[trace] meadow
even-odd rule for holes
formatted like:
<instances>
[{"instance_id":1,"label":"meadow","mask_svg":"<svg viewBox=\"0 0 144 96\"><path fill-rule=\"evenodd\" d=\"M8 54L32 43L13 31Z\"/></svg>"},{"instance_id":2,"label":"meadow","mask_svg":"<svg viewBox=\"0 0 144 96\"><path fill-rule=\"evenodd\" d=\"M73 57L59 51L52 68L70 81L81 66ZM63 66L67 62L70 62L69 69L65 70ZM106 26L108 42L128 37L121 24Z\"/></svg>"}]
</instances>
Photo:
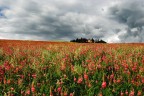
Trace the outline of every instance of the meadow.
<instances>
[{"instance_id":1,"label":"meadow","mask_svg":"<svg viewBox=\"0 0 144 96\"><path fill-rule=\"evenodd\" d=\"M61 42L50 42L34 41L0 40L0 96L144 96L144 44L105 44L83 43Z\"/></svg>"}]
</instances>

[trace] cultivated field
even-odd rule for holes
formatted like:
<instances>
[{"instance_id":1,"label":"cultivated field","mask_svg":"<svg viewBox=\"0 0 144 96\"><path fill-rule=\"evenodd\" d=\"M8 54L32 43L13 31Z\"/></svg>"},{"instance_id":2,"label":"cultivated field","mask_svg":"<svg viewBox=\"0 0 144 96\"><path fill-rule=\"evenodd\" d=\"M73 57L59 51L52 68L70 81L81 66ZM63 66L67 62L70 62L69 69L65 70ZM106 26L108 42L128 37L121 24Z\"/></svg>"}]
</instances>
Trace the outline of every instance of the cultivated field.
<instances>
[{"instance_id":1,"label":"cultivated field","mask_svg":"<svg viewBox=\"0 0 144 96\"><path fill-rule=\"evenodd\" d=\"M51 42L17 41L5 40L1 40L0 43L0 96L144 96L144 44L97 44L87 43L79 44L81 43Z\"/></svg>"}]
</instances>

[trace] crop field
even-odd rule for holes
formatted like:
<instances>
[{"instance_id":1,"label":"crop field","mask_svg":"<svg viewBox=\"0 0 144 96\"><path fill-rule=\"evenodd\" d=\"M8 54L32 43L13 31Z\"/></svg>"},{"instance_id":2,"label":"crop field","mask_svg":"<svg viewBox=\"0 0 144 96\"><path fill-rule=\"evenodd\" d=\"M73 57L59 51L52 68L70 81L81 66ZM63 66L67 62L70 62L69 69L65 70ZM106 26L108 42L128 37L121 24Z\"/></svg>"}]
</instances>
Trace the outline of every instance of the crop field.
<instances>
[{"instance_id":1,"label":"crop field","mask_svg":"<svg viewBox=\"0 0 144 96\"><path fill-rule=\"evenodd\" d=\"M52 42L32 41L0 40L0 96L144 96L144 44L107 44L81 43L59 42Z\"/></svg>"}]
</instances>

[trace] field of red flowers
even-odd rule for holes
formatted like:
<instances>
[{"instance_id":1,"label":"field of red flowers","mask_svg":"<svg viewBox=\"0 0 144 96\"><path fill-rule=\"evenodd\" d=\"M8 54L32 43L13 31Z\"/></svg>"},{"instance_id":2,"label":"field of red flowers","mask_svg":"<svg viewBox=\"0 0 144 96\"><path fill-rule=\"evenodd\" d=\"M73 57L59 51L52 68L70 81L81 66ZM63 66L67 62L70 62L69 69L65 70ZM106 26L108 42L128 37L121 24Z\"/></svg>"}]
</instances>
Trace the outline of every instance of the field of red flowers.
<instances>
[{"instance_id":1,"label":"field of red flowers","mask_svg":"<svg viewBox=\"0 0 144 96\"><path fill-rule=\"evenodd\" d=\"M144 96L144 44L94 44L90 43L88 44L84 43L82 44L78 43L58 42L53 42L31 41L20 41L4 40L0 40L0 96Z\"/></svg>"}]
</instances>

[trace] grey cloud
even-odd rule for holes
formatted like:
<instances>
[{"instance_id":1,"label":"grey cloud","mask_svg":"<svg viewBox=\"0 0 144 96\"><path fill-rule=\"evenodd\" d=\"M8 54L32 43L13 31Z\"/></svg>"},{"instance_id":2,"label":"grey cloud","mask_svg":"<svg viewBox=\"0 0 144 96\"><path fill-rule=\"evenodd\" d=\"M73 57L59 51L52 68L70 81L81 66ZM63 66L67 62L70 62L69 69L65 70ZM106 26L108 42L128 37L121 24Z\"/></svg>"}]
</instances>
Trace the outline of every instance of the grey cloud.
<instances>
[{"instance_id":1,"label":"grey cloud","mask_svg":"<svg viewBox=\"0 0 144 96\"><path fill-rule=\"evenodd\" d=\"M79 1L75 0L71 1L61 0L62 1L56 0L44 0L46 1L32 0L27 1L23 0L17 0L13 3L12 0L6 0L7 3L0 1L0 5L6 6L10 8L2 13L8 18L6 19L0 20L2 22L0 25L2 25L0 29L1 33L6 39L7 37L8 36L3 34L9 34L8 38L13 38L13 39L17 38L26 39L26 38L35 39L37 38L43 40L64 40L62 39L68 40L81 37L85 37L92 38L92 37L99 38L106 38L107 36L106 31L109 31L110 34L111 29L107 28L106 26L109 25L109 20L105 19L105 15L102 14L101 10L101 6L105 6L107 2L107 0L104 4L103 2L98 0L96 1L79 0ZM10 35L14 34L17 36L12 36ZM103 25L104 22L107 25ZM19 38L17 37L20 36Z\"/></svg>"},{"instance_id":2,"label":"grey cloud","mask_svg":"<svg viewBox=\"0 0 144 96\"><path fill-rule=\"evenodd\" d=\"M127 28L123 34L119 35L119 38L121 38L121 42L143 42L144 40L143 35L144 37L144 30L143 32L144 29L142 28L138 28L140 27L136 28Z\"/></svg>"},{"instance_id":3,"label":"grey cloud","mask_svg":"<svg viewBox=\"0 0 144 96\"><path fill-rule=\"evenodd\" d=\"M143 25L144 27L144 5L143 7L144 1L142 0L130 0L132 1L127 0L125 1L124 1L110 8L111 19L113 19L127 26L127 28L125 33L120 35L119 37L122 43L123 42L144 42L143 35L144 37L143 31L144 33ZM132 29L134 29L135 27L136 31L132 31Z\"/></svg>"},{"instance_id":4,"label":"grey cloud","mask_svg":"<svg viewBox=\"0 0 144 96\"><path fill-rule=\"evenodd\" d=\"M119 5L117 5L111 8L111 13L115 19L119 21L121 23L127 24L129 27L133 28L138 26L140 27L144 25L144 6L141 5L141 2L135 2L137 1L133 2L132 1L130 2L125 2ZM144 3L143 0L142 2Z\"/></svg>"},{"instance_id":5,"label":"grey cloud","mask_svg":"<svg viewBox=\"0 0 144 96\"><path fill-rule=\"evenodd\" d=\"M15 0L15 2L12 1L14 0L3 0L1 1L0 2L0 6L4 6L8 8L5 10L0 11L0 15L2 11L2 14L7 18L4 18L0 19L0 38L19 39L43 40L69 40L82 37L93 38L103 39L109 42L126 42L135 41L140 42L144 41L141 36L143 36L143 28L144 20L143 15L144 17L143 5L139 4L142 2L134 2L137 0L132 0L131 2L122 0L123 1L116 2L116 0L94 0L96 1L90 0L60 0L62 1L56 0L31 0L27 1L23 0ZM133 6L138 6L134 8L133 7Z\"/></svg>"}]
</instances>

